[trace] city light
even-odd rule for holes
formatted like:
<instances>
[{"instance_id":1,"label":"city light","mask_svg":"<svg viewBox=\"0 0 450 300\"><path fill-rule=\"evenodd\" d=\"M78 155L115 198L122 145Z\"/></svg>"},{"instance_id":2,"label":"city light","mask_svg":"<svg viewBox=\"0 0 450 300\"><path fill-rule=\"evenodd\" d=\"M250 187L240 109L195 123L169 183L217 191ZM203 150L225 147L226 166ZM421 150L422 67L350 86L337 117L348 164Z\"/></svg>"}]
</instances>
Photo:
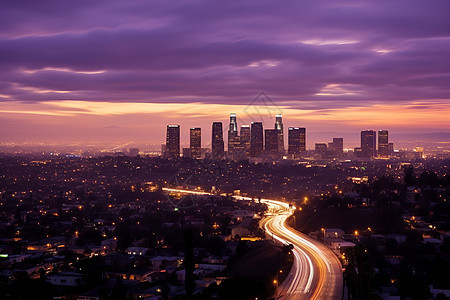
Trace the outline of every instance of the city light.
<instances>
[{"instance_id":1,"label":"city light","mask_svg":"<svg viewBox=\"0 0 450 300\"><path fill-rule=\"evenodd\" d=\"M290 1L286 2L264 1L149 1L3 1L0 10L0 123L0 299L57 299L131 298L192 299L196 298L239 299L439 299L449 295L448 259L450 168L450 3L446 1Z\"/></svg>"}]
</instances>

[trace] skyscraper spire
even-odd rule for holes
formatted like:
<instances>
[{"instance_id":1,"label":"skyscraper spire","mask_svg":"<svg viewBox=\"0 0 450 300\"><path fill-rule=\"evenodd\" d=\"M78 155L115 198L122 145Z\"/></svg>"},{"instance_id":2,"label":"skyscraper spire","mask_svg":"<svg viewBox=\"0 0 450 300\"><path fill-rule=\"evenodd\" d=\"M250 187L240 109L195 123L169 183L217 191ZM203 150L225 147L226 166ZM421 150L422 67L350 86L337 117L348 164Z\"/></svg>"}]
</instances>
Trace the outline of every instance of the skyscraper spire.
<instances>
[{"instance_id":1,"label":"skyscraper spire","mask_svg":"<svg viewBox=\"0 0 450 300\"><path fill-rule=\"evenodd\" d=\"M241 147L240 138L238 134L237 126L236 113L230 113L230 120L228 134L228 156L233 159L237 159L239 156L241 151Z\"/></svg>"},{"instance_id":2,"label":"skyscraper spire","mask_svg":"<svg viewBox=\"0 0 450 300\"><path fill-rule=\"evenodd\" d=\"M236 135L238 134L237 124L236 113L230 113L230 119L229 130L229 134Z\"/></svg>"},{"instance_id":3,"label":"skyscraper spire","mask_svg":"<svg viewBox=\"0 0 450 300\"><path fill-rule=\"evenodd\" d=\"M278 131L278 151L280 154L284 154L285 149L284 144L284 134L282 118L282 114L277 114L276 117L274 129Z\"/></svg>"}]
</instances>

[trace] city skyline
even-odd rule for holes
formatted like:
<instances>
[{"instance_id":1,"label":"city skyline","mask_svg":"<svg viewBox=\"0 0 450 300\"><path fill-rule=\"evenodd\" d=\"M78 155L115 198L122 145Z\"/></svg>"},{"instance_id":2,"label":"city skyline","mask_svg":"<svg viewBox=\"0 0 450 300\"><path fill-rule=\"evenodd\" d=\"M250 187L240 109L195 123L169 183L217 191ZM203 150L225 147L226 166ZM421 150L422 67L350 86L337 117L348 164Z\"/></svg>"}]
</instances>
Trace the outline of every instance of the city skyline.
<instances>
[{"instance_id":1,"label":"city skyline","mask_svg":"<svg viewBox=\"0 0 450 300\"><path fill-rule=\"evenodd\" d=\"M260 159L276 161L282 159L298 159L306 157L312 157L306 146L307 136L305 127L288 127L286 140L284 136L283 114L276 114L273 128L264 128L263 122L251 122L251 124L241 124L241 134L239 135L238 117L236 113L229 113L230 120L227 132L228 139L226 145L224 137L224 127L222 122L212 122L211 143L203 145L201 127L190 127L190 136L189 147L185 147L180 143L181 137L181 129L179 124L173 125L167 125L166 136L166 143L161 145L161 155L167 158L171 158L184 156L199 159L205 158L238 160L245 159ZM348 153L353 158L362 158L366 159L379 158L389 158L395 156L394 143L389 140L389 130L382 129L377 131L373 130L360 130L360 145L353 147L345 146L343 137L333 137L331 142L314 143L314 153L316 158L329 159L342 159L346 150L345 158L349 158ZM415 147L412 155L423 158L424 147Z\"/></svg>"},{"instance_id":2,"label":"city skyline","mask_svg":"<svg viewBox=\"0 0 450 300\"><path fill-rule=\"evenodd\" d=\"M4 4L0 13L0 53L2 58L0 65L0 137L2 142L137 141L157 144L163 137L164 126L176 118L185 129L195 126L205 128L210 119L225 122L222 111L232 111L249 120L266 115L264 109L277 110L290 117L285 127L300 125L309 128L310 142L321 142L313 135L326 132L352 133L367 128L383 128L400 134L449 132L450 92L448 84L450 43L449 3L445 0L426 3L419 1L372 2L332 1L280 4L268 2L256 3L246 2L215 5L203 1L174 3L130 1L126 3L115 1L86 2L63 5L46 2L35 6L11 1ZM270 100L270 104L254 101L262 90ZM182 140L188 140L190 133L183 133Z\"/></svg>"}]
</instances>

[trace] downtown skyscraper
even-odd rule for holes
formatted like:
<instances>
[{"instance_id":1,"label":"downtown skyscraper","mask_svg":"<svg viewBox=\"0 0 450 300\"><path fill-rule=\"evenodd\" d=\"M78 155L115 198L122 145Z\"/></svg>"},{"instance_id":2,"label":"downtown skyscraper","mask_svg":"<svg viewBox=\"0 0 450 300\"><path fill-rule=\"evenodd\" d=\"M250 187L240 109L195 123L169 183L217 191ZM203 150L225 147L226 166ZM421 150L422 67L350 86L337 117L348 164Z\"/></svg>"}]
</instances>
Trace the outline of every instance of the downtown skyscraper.
<instances>
[{"instance_id":1,"label":"downtown skyscraper","mask_svg":"<svg viewBox=\"0 0 450 300\"><path fill-rule=\"evenodd\" d=\"M224 148L223 131L222 122L213 122L212 129L212 142L211 147L212 157L216 159L218 159L223 158L224 154Z\"/></svg>"},{"instance_id":2,"label":"downtown skyscraper","mask_svg":"<svg viewBox=\"0 0 450 300\"><path fill-rule=\"evenodd\" d=\"M361 131L361 157L366 158L372 158L376 156L376 132L372 130L364 130L366 131Z\"/></svg>"},{"instance_id":3,"label":"downtown skyscraper","mask_svg":"<svg viewBox=\"0 0 450 300\"><path fill-rule=\"evenodd\" d=\"M238 135L237 124L236 114L234 113L230 113L230 120L228 134L228 156L233 159L237 159L241 154L241 148L240 136Z\"/></svg>"},{"instance_id":4,"label":"downtown skyscraper","mask_svg":"<svg viewBox=\"0 0 450 300\"><path fill-rule=\"evenodd\" d=\"M230 120L228 134L230 135L228 136L230 139L230 136L233 137L238 135L237 122L237 120L236 113L230 113Z\"/></svg>"},{"instance_id":5,"label":"downtown skyscraper","mask_svg":"<svg viewBox=\"0 0 450 300\"><path fill-rule=\"evenodd\" d=\"M294 158L298 158L302 152L306 151L306 128L300 127L289 127L288 130L288 152L289 156Z\"/></svg>"},{"instance_id":6,"label":"downtown skyscraper","mask_svg":"<svg viewBox=\"0 0 450 300\"><path fill-rule=\"evenodd\" d=\"M190 128L190 156L195 159L197 159L201 158L201 128Z\"/></svg>"},{"instance_id":7,"label":"downtown skyscraper","mask_svg":"<svg viewBox=\"0 0 450 300\"><path fill-rule=\"evenodd\" d=\"M169 158L175 158L180 156L180 125L167 125L166 141L166 145L165 156Z\"/></svg>"},{"instance_id":8,"label":"downtown skyscraper","mask_svg":"<svg viewBox=\"0 0 450 300\"><path fill-rule=\"evenodd\" d=\"M242 150L242 155L244 158L248 158L250 156L251 138L251 130L250 125L242 125L240 131L240 139Z\"/></svg>"},{"instance_id":9,"label":"downtown skyscraper","mask_svg":"<svg viewBox=\"0 0 450 300\"><path fill-rule=\"evenodd\" d=\"M275 125L274 127L278 134L278 151L280 154L284 154L285 150L284 143L284 131L283 127L282 116L281 114L277 114L276 116Z\"/></svg>"},{"instance_id":10,"label":"downtown skyscraper","mask_svg":"<svg viewBox=\"0 0 450 300\"><path fill-rule=\"evenodd\" d=\"M379 130L378 133L378 156L383 157L387 157L390 155L389 146L389 141L388 130Z\"/></svg>"},{"instance_id":11,"label":"downtown skyscraper","mask_svg":"<svg viewBox=\"0 0 450 300\"><path fill-rule=\"evenodd\" d=\"M263 126L262 122L252 122L251 125L251 131L250 152L250 157L261 157L263 150Z\"/></svg>"},{"instance_id":12,"label":"downtown skyscraper","mask_svg":"<svg viewBox=\"0 0 450 300\"><path fill-rule=\"evenodd\" d=\"M277 159L279 155L282 152L279 152L279 138L280 134L279 130L275 129L267 129L263 132L265 132L265 155L272 158L273 159Z\"/></svg>"}]
</instances>

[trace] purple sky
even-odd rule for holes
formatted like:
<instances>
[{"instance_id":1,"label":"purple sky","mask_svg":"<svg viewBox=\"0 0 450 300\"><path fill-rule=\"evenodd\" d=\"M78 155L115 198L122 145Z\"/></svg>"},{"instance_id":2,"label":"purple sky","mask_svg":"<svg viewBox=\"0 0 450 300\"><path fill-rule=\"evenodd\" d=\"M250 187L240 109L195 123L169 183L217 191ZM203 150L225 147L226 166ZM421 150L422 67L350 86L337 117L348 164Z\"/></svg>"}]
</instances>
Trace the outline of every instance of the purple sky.
<instances>
[{"instance_id":1,"label":"purple sky","mask_svg":"<svg viewBox=\"0 0 450 300\"><path fill-rule=\"evenodd\" d=\"M307 126L309 132L358 132L363 129L388 129L394 132L423 132L450 131L450 1L334 1L120 1L110 0L46 1L3 1L0 10L0 123L0 137L3 141L50 140L146 140L157 143L163 142L166 123L180 123L185 137L190 125L204 127L205 140L209 139L211 121L226 121L230 112L236 111L244 123L253 118L246 109L260 91L265 91L284 116L287 125Z\"/></svg>"}]
</instances>

